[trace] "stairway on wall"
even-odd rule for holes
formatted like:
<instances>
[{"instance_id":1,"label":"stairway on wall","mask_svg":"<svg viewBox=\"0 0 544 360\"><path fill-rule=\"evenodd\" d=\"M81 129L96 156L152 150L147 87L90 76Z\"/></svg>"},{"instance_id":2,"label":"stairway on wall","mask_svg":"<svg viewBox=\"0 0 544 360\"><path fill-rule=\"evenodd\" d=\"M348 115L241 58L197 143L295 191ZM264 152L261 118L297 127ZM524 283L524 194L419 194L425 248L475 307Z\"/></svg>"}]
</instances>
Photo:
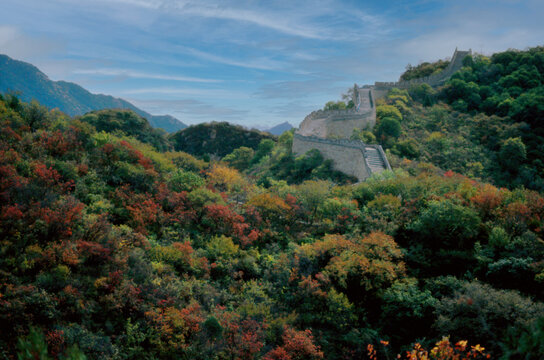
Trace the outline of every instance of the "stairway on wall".
<instances>
[{"instance_id":1,"label":"stairway on wall","mask_svg":"<svg viewBox=\"0 0 544 360\"><path fill-rule=\"evenodd\" d=\"M377 149L373 147L365 147L365 154L364 154L368 165L372 173L377 173L382 172L382 171L387 169L387 167L383 160L381 155Z\"/></svg>"},{"instance_id":2,"label":"stairway on wall","mask_svg":"<svg viewBox=\"0 0 544 360\"><path fill-rule=\"evenodd\" d=\"M372 108L372 104L370 98L370 89L366 89L360 88L358 89L359 93L359 111L363 112L364 111L370 111Z\"/></svg>"}]
</instances>

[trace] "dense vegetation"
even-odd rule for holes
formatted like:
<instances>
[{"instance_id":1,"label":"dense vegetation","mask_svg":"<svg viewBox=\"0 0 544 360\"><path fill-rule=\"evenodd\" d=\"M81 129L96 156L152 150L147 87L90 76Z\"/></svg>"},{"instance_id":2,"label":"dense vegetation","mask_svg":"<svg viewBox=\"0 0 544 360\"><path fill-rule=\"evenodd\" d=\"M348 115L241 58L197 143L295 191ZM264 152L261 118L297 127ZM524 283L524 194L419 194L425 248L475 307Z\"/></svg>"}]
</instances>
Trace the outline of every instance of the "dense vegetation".
<instances>
[{"instance_id":1,"label":"dense vegetation","mask_svg":"<svg viewBox=\"0 0 544 360\"><path fill-rule=\"evenodd\" d=\"M544 191L544 116L544 48L538 47L524 51L509 51L488 57L477 55L464 59L465 66L439 89L434 89L425 84L416 85L407 90L393 89L383 101L379 102L377 107L378 123L372 133L363 129L355 133L353 137L369 142L379 142L387 149L391 163L398 165L403 158L431 163L445 170L450 170L503 187L514 188L521 186L540 191Z\"/></svg>"},{"instance_id":2,"label":"dense vegetation","mask_svg":"<svg viewBox=\"0 0 544 360\"><path fill-rule=\"evenodd\" d=\"M401 75L400 80L406 81L414 79L428 76L434 74L439 73L443 70L449 65L450 61L446 60L439 60L433 63L426 62L422 62L416 66L408 65L407 64L406 71Z\"/></svg>"},{"instance_id":3,"label":"dense vegetation","mask_svg":"<svg viewBox=\"0 0 544 360\"><path fill-rule=\"evenodd\" d=\"M153 129L147 121L142 117L130 110L101 110L90 112L79 118L80 121L88 123L94 127L96 131L100 132L104 131L112 133L120 133L134 138L142 142L151 144L158 150L163 152L172 149L172 145L167 139L165 131L161 129Z\"/></svg>"},{"instance_id":4,"label":"dense vegetation","mask_svg":"<svg viewBox=\"0 0 544 360\"><path fill-rule=\"evenodd\" d=\"M183 130L171 135L170 139L176 151L183 151L197 156L212 155L222 157L230 153L235 149L241 146L245 146L254 149L256 149L262 139L275 139L274 135L256 130L248 130L241 126L230 124L226 122L211 122L191 126Z\"/></svg>"},{"instance_id":5,"label":"dense vegetation","mask_svg":"<svg viewBox=\"0 0 544 360\"><path fill-rule=\"evenodd\" d=\"M6 95L0 101L0 347L3 358L132 359L392 359L399 353L410 359L454 359L467 358L540 359L544 353L544 243L540 237L544 228L544 197L538 192L511 184L508 190L488 183L520 178L503 167L495 168L486 163L526 147L527 159L531 146L523 140L524 129L516 119L456 108L454 99L444 97L455 78L442 90L412 89L408 92L392 91L378 108L378 124L372 133L362 129L353 135L383 142L396 168L353 186L315 152L295 158L290 151L292 132L286 132L277 139L260 139L255 147L241 147L225 153L222 161L208 162L172 149L141 133L146 127L124 112L105 112L112 126L104 125L96 114L76 119ZM533 167L533 163L520 159L522 166ZM496 149L489 147L490 140L499 144Z\"/></svg>"}]
</instances>

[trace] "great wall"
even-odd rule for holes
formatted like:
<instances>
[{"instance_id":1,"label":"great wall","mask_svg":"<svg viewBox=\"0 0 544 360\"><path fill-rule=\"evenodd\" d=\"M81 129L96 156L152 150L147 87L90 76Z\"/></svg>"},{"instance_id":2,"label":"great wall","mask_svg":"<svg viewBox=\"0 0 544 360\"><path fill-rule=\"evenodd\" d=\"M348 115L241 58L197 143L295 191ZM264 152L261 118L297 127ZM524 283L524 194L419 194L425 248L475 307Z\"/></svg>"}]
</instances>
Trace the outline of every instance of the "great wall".
<instances>
[{"instance_id":1,"label":"great wall","mask_svg":"<svg viewBox=\"0 0 544 360\"><path fill-rule=\"evenodd\" d=\"M354 86L353 96L354 108L342 110L321 110L315 111L306 116L294 135L292 150L295 155L302 155L313 148L320 151L324 158L332 160L334 169L355 177L362 182L373 174L391 169L385 153L380 145L366 144L358 140L349 140L355 129L372 129L376 123L376 100L382 98L393 88L408 89L414 85L426 83L434 88L441 85L463 66L463 61L466 56L471 55L471 51L460 51L456 49L448 66L439 73L428 76L407 81L389 82L375 82L374 85Z\"/></svg>"}]
</instances>

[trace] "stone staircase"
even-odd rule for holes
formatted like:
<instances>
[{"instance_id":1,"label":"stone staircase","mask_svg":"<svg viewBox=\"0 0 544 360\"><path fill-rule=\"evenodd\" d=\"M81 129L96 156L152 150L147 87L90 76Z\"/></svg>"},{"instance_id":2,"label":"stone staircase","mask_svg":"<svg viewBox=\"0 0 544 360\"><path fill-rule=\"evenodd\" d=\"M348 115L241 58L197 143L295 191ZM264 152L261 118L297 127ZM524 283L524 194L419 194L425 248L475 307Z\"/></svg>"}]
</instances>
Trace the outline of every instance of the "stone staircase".
<instances>
[{"instance_id":1,"label":"stone staircase","mask_svg":"<svg viewBox=\"0 0 544 360\"><path fill-rule=\"evenodd\" d=\"M387 165L384 161L378 149L373 147L365 146L365 157L368 165L372 173L378 173L388 169Z\"/></svg>"}]
</instances>

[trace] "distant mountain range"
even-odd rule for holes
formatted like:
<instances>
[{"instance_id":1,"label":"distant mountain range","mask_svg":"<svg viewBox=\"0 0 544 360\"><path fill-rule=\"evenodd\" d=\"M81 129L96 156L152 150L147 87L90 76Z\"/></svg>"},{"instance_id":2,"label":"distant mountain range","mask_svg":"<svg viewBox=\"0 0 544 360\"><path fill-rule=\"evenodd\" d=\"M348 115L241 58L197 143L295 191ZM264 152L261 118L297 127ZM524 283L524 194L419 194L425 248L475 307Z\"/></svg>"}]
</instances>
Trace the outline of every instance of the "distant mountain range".
<instances>
[{"instance_id":1,"label":"distant mountain range","mask_svg":"<svg viewBox=\"0 0 544 360\"><path fill-rule=\"evenodd\" d=\"M282 134L286 131L288 131L292 129L293 127L290 123L286 122L285 122L268 129L264 129L262 130L278 136Z\"/></svg>"},{"instance_id":2,"label":"distant mountain range","mask_svg":"<svg viewBox=\"0 0 544 360\"><path fill-rule=\"evenodd\" d=\"M40 103L50 108L57 108L70 116L82 115L90 111L115 108L120 109L130 109L148 120L151 126L164 129L168 132L175 132L188 126L170 115L152 115L142 110L125 100L107 95L93 94L77 84L64 81L52 81L36 67L31 64L13 59L5 55L0 55L0 93L15 91L22 100L27 101L36 100Z\"/></svg>"}]
</instances>

